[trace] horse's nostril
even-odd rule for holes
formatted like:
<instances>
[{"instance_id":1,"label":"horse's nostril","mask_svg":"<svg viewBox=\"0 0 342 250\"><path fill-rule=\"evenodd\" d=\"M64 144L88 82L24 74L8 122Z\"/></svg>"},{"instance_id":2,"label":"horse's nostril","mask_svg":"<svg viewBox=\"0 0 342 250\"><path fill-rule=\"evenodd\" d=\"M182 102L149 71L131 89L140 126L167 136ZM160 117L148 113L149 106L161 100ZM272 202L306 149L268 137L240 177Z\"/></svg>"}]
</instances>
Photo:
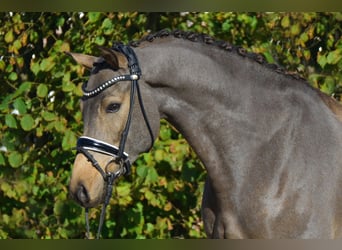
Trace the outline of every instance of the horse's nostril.
<instances>
[{"instance_id":1,"label":"horse's nostril","mask_svg":"<svg viewBox=\"0 0 342 250\"><path fill-rule=\"evenodd\" d=\"M78 201L81 205L83 205L89 202L89 198L88 193L86 189L83 185L80 185L77 191L77 193L76 197Z\"/></svg>"}]
</instances>

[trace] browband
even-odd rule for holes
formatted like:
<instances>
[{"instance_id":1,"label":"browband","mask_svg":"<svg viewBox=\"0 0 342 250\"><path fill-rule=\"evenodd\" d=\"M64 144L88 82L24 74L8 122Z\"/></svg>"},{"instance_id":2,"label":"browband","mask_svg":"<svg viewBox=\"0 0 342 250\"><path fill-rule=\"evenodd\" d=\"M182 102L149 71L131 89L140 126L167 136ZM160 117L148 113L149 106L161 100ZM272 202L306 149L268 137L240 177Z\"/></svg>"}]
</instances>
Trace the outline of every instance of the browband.
<instances>
[{"instance_id":1,"label":"browband","mask_svg":"<svg viewBox=\"0 0 342 250\"><path fill-rule=\"evenodd\" d=\"M103 91L116 83L120 81L130 81L137 80L139 79L139 75L133 74L131 75L123 75L117 76L101 84L101 85L96 88L92 90L86 90L87 85L86 83L82 85L83 96L82 99L84 100L93 97L97 95Z\"/></svg>"}]
</instances>

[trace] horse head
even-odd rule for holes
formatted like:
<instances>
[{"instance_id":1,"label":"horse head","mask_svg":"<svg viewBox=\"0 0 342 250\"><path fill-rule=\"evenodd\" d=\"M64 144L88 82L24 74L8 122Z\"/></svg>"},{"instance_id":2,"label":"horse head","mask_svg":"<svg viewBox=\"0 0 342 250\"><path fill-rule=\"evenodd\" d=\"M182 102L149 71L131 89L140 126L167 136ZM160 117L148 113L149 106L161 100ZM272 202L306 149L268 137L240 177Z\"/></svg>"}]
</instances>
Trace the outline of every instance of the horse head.
<instances>
[{"instance_id":1,"label":"horse head","mask_svg":"<svg viewBox=\"0 0 342 250\"><path fill-rule=\"evenodd\" d=\"M140 153L147 151L151 148L154 138L159 132L159 114L157 106L152 98L148 98L151 91L142 78L138 81L140 77L140 68L134 50L123 46L116 49L100 48L102 56L98 57L75 53L68 53L77 62L91 71L88 82L82 86L84 93L81 104L84 126L83 136L79 138L77 145L78 154L75 159L69 188L71 197L81 205L87 208L94 207L104 202L106 194L106 183L112 185L114 179L129 172L130 163L134 162ZM145 111L144 106L149 107Z\"/></svg>"}]
</instances>

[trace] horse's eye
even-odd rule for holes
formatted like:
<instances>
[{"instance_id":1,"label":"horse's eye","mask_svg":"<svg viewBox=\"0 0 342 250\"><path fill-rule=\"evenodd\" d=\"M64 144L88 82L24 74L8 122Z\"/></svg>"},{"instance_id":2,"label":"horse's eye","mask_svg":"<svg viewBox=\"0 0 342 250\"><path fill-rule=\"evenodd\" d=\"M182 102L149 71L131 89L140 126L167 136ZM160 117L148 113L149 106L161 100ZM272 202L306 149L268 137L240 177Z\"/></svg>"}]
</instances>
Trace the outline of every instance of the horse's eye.
<instances>
[{"instance_id":1,"label":"horse's eye","mask_svg":"<svg viewBox=\"0 0 342 250\"><path fill-rule=\"evenodd\" d=\"M106 112L109 113L115 113L120 110L121 104L119 103L112 103L108 105L106 109Z\"/></svg>"}]
</instances>

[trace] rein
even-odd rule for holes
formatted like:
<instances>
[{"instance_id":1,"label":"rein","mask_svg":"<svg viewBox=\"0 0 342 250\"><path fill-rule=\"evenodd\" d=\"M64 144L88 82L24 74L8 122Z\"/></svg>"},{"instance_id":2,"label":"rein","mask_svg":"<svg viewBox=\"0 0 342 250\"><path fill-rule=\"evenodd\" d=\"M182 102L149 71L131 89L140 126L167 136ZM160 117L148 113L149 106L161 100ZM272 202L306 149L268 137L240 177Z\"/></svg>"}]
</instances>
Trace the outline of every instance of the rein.
<instances>
[{"instance_id":1,"label":"rein","mask_svg":"<svg viewBox=\"0 0 342 250\"><path fill-rule=\"evenodd\" d=\"M143 117L151 138L151 147L152 147L154 139L153 133L150 125L147 116L143 103L139 86L138 81L141 75L141 71L139 65L138 60L134 51L131 47L118 43L113 45L112 49L125 55L127 59L130 74L117 76L103 83L95 89L89 91L86 89L87 83L83 84L82 89L84 94L82 98L83 100L91 98L99 94L106 89L115 84L122 81L131 81L130 96L130 102L129 111L125 127L122 132L120 142L118 147L97 139L85 136L80 137L77 141L77 145L76 147L77 153L82 153L92 164L99 172L102 176L106 185L104 204L103 204L96 238L99 239L101 235L102 228L105 218L106 207L109 203L112 193L114 183L116 179L123 175L129 174L131 165L128 154L124 150L131 122L135 98L135 94L137 94L138 100ZM112 158L103 169L89 151L96 152L112 156ZM89 208L85 208L86 231L87 230L86 236L89 240L90 229L89 224L89 215L88 217ZM115 172L107 171L107 167L113 162L119 165L119 169Z\"/></svg>"}]
</instances>

